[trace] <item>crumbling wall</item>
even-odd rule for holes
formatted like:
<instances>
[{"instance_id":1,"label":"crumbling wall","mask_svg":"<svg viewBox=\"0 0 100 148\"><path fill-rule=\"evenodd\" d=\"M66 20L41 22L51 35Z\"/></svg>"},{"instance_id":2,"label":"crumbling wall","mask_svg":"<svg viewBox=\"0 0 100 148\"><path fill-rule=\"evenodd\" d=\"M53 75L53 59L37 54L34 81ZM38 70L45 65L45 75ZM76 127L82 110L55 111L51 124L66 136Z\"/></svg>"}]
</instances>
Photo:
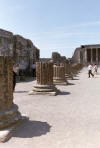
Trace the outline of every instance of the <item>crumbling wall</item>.
<instances>
[{"instance_id":1,"label":"crumbling wall","mask_svg":"<svg viewBox=\"0 0 100 148\"><path fill-rule=\"evenodd\" d=\"M13 33L0 29L0 55L3 56L12 56L15 64L18 64L20 69L28 69L26 68L30 69L33 62L34 60L34 62L39 60L39 49L33 44L31 40L25 38L19 35L13 35Z\"/></svg>"},{"instance_id":2,"label":"crumbling wall","mask_svg":"<svg viewBox=\"0 0 100 148\"><path fill-rule=\"evenodd\" d=\"M52 58L53 62L58 64L63 63L68 63L68 58L67 60L65 56L61 56L58 52L53 52L52 54Z\"/></svg>"},{"instance_id":3,"label":"crumbling wall","mask_svg":"<svg viewBox=\"0 0 100 148\"><path fill-rule=\"evenodd\" d=\"M80 48L76 48L76 50L75 50L71 60L73 64L74 63L80 63L80 53L81 49Z\"/></svg>"}]
</instances>

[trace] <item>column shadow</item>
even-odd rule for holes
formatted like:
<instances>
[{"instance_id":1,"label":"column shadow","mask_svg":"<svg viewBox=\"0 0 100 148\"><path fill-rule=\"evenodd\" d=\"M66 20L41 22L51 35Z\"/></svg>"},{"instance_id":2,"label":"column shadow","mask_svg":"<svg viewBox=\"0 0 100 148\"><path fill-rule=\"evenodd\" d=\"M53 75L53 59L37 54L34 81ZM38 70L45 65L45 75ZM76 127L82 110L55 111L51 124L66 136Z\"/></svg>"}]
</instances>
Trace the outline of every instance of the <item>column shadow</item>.
<instances>
[{"instance_id":1,"label":"column shadow","mask_svg":"<svg viewBox=\"0 0 100 148\"><path fill-rule=\"evenodd\" d=\"M60 91L58 95L70 95L71 93L70 92Z\"/></svg>"},{"instance_id":2,"label":"column shadow","mask_svg":"<svg viewBox=\"0 0 100 148\"><path fill-rule=\"evenodd\" d=\"M14 93L28 93L30 91L14 91Z\"/></svg>"},{"instance_id":3,"label":"column shadow","mask_svg":"<svg viewBox=\"0 0 100 148\"><path fill-rule=\"evenodd\" d=\"M25 122L16 132L13 136L14 137L25 138L29 138L41 136L46 134L51 131L50 130L51 126L46 122L36 121L31 121L29 120Z\"/></svg>"},{"instance_id":4,"label":"column shadow","mask_svg":"<svg viewBox=\"0 0 100 148\"><path fill-rule=\"evenodd\" d=\"M25 77L25 80L17 80L17 83L22 83L23 82L24 83L31 82L36 80L36 76L35 78L31 77Z\"/></svg>"},{"instance_id":5,"label":"column shadow","mask_svg":"<svg viewBox=\"0 0 100 148\"><path fill-rule=\"evenodd\" d=\"M76 84L72 83L68 82L68 85L74 85Z\"/></svg>"},{"instance_id":6,"label":"column shadow","mask_svg":"<svg viewBox=\"0 0 100 148\"><path fill-rule=\"evenodd\" d=\"M73 78L73 80L80 80L77 78Z\"/></svg>"}]
</instances>

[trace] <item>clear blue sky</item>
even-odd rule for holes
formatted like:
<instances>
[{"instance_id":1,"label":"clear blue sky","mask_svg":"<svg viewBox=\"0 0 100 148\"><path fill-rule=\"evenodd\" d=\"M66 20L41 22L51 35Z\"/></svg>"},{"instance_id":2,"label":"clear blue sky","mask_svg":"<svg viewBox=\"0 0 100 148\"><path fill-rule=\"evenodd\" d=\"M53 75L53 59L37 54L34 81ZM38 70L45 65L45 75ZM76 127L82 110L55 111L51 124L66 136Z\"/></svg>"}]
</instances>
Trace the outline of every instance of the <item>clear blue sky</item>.
<instances>
[{"instance_id":1,"label":"clear blue sky","mask_svg":"<svg viewBox=\"0 0 100 148\"><path fill-rule=\"evenodd\" d=\"M5 29L14 33L15 34L19 34L27 38L31 39L36 46L40 49L40 53L41 57L51 57L52 50L53 51L57 51L66 56L67 57L71 57L76 47L80 46L82 44L100 44L100 0L0 0L0 28Z\"/></svg>"}]
</instances>

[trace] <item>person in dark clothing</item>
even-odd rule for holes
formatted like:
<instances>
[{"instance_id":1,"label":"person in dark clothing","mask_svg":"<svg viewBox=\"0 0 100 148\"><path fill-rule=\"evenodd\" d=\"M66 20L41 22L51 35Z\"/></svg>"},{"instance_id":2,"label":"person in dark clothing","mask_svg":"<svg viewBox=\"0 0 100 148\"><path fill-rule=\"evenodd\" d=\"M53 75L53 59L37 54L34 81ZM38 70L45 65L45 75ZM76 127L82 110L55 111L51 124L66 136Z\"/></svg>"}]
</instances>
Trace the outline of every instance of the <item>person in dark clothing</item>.
<instances>
[{"instance_id":1,"label":"person in dark clothing","mask_svg":"<svg viewBox=\"0 0 100 148\"><path fill-rule=\"evenodd\" d=\"M15 90L16 82L16 78L17 74L13 71L13 92Z\"/></svg>"},{"instance_id":2,"label":"person in dark clothing","mask_svg":"<svg viewBox=\"0 0 100 148\"><path fill-rule=\"evenodd\" d=\"M13 92L15 89L16 83L16 79L18 68L19 67L13 67Z\"/></svg>"},{"instance_id":3,"label":"person in dark clothing","mask_svg":"<svg viewBox=\"0 0 100 148\"><path fill-rule=\"evenodd\" d=\"M36 66L35 62L33 62L32 67L32 73L33 77L36 77Z\"/></svg>"}]
</instances>

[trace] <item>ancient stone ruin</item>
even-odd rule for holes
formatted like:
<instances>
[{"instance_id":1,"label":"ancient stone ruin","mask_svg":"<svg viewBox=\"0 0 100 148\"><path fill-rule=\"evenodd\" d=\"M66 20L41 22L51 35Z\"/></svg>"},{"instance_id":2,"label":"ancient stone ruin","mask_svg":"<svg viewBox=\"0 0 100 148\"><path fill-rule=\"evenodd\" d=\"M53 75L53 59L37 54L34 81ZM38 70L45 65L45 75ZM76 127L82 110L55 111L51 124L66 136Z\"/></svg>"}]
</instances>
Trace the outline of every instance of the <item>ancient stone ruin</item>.
<instances>
[{"instance_id":1,"label":"ancient stone ruin","mask_svg":"<svg viewBox=\"0 0 100 148\"><path fill-rule=\"evenodd\" d=\"M18 110L18 106L14 104L13 99L13 61L11 57L7 57L6 55L6 57L0 56L0 142L4 142L8 140L12 135L12 132L22 120L23 119L19 111Z\"/></svg>"},{"instance_id":2,"label":"ancient stone ruin","mask_svg":"<svg viewBox=\"0 0 100 148\"><path fill-rule=\"evenodd\" d=\"M54 84L59 85L66 85L67 84L67 80L65 78L65 67L63 66L58 66L54 65L53 68L53 80Z\"/></svg>"},{"instance_id":3,"label":"ancient stone ruin","mask_svg":"<svg viewBox=\"0 0 100 148\"><path fill-rule=\"evenodd\" d=\"M71 66L72 75L75 76L78 74L83 67L83 65L79 63L73 63Z\"/></svg>"},{"instance_id":4,"label":"ancient stone ruin","mask_svg":"<svg viewBox=\"0 0 100 148\"><path fill-rule=\"evenodd\" d=\"M61 56L58 52L53 52L52 54L52 58L53 62L57 64L58 65L61 63L67 63L68 61L65 56Z\"/></svg>"},{"instance_id":5,"label":"ancient stone ruin","mask_svg":"<svg viewBox=\"0 0 100 148\"><path fill-rule=\"evenodd\" d=\"M94 45L82 45L81 47L77 48L76 49L72 58L72 62L75 63L80 63L84 65L87 65L89 63L93 63L100 64L100 44L96 44Z\"/></svg>"},{"instance_id":6,"label":"ancient stone ruin","mask_svg":"<svg viewBox=\"0 0 100 148\"><path fill-rule=\"evenodd\" d=\"M3 56L12 56L15 63L19 65L19 69L25 70L27 72L31 70L31 66L34 60L34 62L35 62L39 60L40 52L39 54L39 49L33 45L32 41L28 39L26 39L23 37L19 35L13 35L13 33L0 29L0 55Z\"/></svg>"},{"instance_id":7,"label":"ancient stone ruin","mask_svg":"<svg viewBox=\"0 0 100 148\"><path fill-rule=\"evenodd\" d=\"M56 52L52 52L52 54L51 58L40 58L40 61L43 62L49 62L53 61L51 62L58 64L56 65L60 65L60 63L64 63L62 64L67 63L69 63L68 59L64 56L61 56L60 53Z\"/></svg>"},{"instance_id":8,"label":"ancient stone ruin","mask_svg":"<svg viewBox=\"0 0 100 148\"><path fill-rule=\"evenodd\" d=\"M37 85L34 86L32 91L29 93L30 95L37 94L41 94L45 95L43 94L53 95L57 95L58 91L54 84L53 83L53 63L49 62L37 62L36 65L36 71Z\"/></svg>"},{"instance_id":9,"label":"ancient stone ruin","mask_svg":"<svg viewBox=\"0 0 100 148\"><path fill-rule=\"evenodd\" d=\"M72 81L73 77L73 76L71 64L64 63L66 64L64 64L65 70L65 77L68 81L68 78L70 80L71 79Z\"/></svg>"}]
</instances>

